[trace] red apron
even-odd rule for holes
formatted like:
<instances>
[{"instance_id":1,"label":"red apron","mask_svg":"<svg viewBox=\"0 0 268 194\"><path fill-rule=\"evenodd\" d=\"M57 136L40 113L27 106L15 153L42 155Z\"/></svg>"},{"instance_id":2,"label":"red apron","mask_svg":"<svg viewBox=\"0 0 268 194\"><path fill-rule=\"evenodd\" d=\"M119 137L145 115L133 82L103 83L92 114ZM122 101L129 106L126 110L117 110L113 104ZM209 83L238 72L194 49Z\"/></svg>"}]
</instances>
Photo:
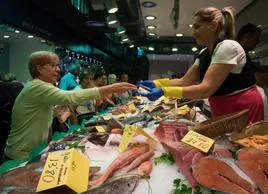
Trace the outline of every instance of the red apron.
<instances>
[{"instance_id":1,"label":"red apron","mask_svg":"<svg viewBox=\"0 0 268 194\"><path fill-rule=\"evenodd\" d=\"M214 117L241 111L245 109L249 109L248 120L248 124L250 123L254 123L256 122L264 119L264 105L263 100L259 92L256 87L253 87L246 90L233 95L222 96L218 96L210 97L209 100L212 116Z\"/></svg>"}]
</instances>

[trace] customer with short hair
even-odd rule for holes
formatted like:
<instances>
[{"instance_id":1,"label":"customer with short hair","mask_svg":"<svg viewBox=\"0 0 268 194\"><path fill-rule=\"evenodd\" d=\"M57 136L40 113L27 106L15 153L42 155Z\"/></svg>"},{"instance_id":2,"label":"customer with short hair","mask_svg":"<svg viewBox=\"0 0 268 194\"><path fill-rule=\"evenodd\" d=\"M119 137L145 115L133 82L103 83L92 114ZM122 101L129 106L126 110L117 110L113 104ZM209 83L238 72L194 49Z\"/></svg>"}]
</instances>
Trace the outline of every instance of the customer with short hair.
<instances>
[{"instance_id":1,"label":"customer with short hair","mask_svg":"<svg viewBox=\"0 0 268 194\"><path fill-rule=\"evenodd\" d=\"M49 129L51 125L53 116L53 105L74 105L83 104L89 100L91 100L105 97L110 94L123 92L136 89L136 86L126 83L119 83L96 88L98 87L74 91L65 91L55 87L55 83L57 82L60 71L58 64L59 64L59 58L55 53L44 51L39 51L31 54L28 65L30 73L33 79L27 83L22 91L17 98L15 102L12 114L12 122L10 135L8 136L7 145L5 152L6 157L12 159L27 159L31 151L37 146L44 143L48 143L49 139Z\"/></svg>"}]
</instances>

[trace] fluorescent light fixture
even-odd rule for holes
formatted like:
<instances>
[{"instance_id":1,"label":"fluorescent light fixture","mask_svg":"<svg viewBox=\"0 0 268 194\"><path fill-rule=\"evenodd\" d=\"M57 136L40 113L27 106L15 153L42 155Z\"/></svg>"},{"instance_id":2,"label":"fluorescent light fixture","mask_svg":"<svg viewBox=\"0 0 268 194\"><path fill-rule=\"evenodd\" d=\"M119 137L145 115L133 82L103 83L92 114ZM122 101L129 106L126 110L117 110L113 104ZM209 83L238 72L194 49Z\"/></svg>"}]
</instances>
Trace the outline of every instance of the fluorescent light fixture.
<instances>
[{"instance_id":1,"label":"fluorescent light fixture","mask_svg":"<svg viewBox=\"0 0 268 194\"><path fill-rule=\"evenodd\" d=\"M189 24L189 27L192 28L194 26L191 24Z\"/></svg>"},{"instance_id":2,"label":"fluorescent light fixture","mask_svg":"<svg viewBox=\"0 0 268 194\"><path fill-rule=\"evenodd\" d=\"M146 18L144 19L149 20L155 20L157 18L155 16L149 15L144 17Z\"/></svg>"},{"instance_id":3,"label":"fluorescent light fixture","mask_svg":"<svg viewBox=\"0 0 268 194\"><path fill-rule=\"evenodd\" d=\"M262 28L262 25L261 24L256 26L259 28Z\"/></svg>"},{"instance_id":4,"label":"fluorescent light fixture","mask_svg":"<svg viewBox=\"0 0 268 194\"><path fill-rule=\"evenodd\" d=\"M149 1L144 1L142 4L144 7L149 8L155 7L157 4L155 2Z\"/></svg>"},{"instance_id":5,"label":"fluorescent light fixture","mask_svg":"<svg viewBox=\"0 0 268 194\"><path fill-rule=\"evenodd\" d=\"M113 8L109 9L108 13L114 13L118 11L118 8Z\"/></svg>"},{"instance_id":6,"label":"fluorescent light fixture","mask_svg":"<svg viewBox=\"0 0 268 194\"><path fill-rule=\"evenodd\" d=\"M20 31L19 30L15 30L15 33L20 33Z\"/></svg>"},{"instance_id":7,"label":"fluorescent light fixture","mask_svg":"<svg viewBox=\"0 0 268 194\"><path fill-rule=\"evenodd\" d=\"M114 13L118 11L118 9L117 5L116 0L105 0L107 9L108 9L108 13Z\"/></svg>"},{"instance_id":8,"label":"fluorescent light fixture","mask_svg":"<svg viewBox=\"0 0 268 194\"><path fill-rule=\"evenodd\" d=\"M194 52L196 52L198 49L195 47L193 47L192 50Z\"/></svg>"},{"instance_id":9,"label":"fluorescent light fixture","mask_svg":"<svg viewBox=\"0 0 268 194\"><path fill-rule=\"evenodd\" d=\"M154 47L148 47L148 50L153 51L154 51Z\"/></svg>"},{"instance_id":10,"label":"fluorescent light fixture","mask_svg":"<svg viewBox=\"0 0 268 194\"><path fill-rule=\"evenodd\" d=\"M117 23L117 20L112 20L107 23L110 25Z\"/></svg>"},{"instance_id":11,"label":"fluorescent light fixture","mask_svg":"<svg viewBox=\"0 0 268 194\"><path fill-rule=\"evenodd\" d=\"M147 29L151 29L149 30L154 29L157 27L153 25L149 25L148 24Z\"/></svg>"},{"instance_id":12,"label":"fluorescent light fixture","mask_svg":"<svg viewBox=\"0 0 268 194\"><path fill-rule=\"evenodd\" d=\"M129 46L129 48L133 48L135 46L133 44Z\"/></svg>"},{"instance_id":13,"label":"fluorescent light fixture","mask_svg":"<svg viewBox=\"0 0 268 194\"><path fill-rule=\"evenodd\" d=\"M2 36L5 38L10 38L10 36L6 35Z\"/></svg>"},{"instance_id":14,"label":"fluorescent light fixture","mask_svg":"<svg viewBox=\"0 0 268 194\"><path fill-rule=\"evenodd\" d=\"M172 47L172 51L176 52L177 50L178 52L178 48L174 47L173 49Z\"/></svg>"},{"instance_id":15,"label":"fluorescent light fixture","mask_svg":"<svg viewBox=\"0 0 268 194\"><path fill-rule=\"evenodd\" d=\"M121 38L122 42L125 42L129 40L128 36L127 37L126 35L122 36L122 40Z\"/></svg>"},{"instance_id":16,"label":"fluorescent light fixture","mask_svg":"<svg viewBox=\"0 0 268 194\"><path fill-rule=\"evenodd\" d=\"M34 38L34 36L33 35L29 35L26 37L30 38Z\"/></svg>"},{"instance_id":17,"label":"fluorescent light fixture","mask_svg":"<svg viewBox=\"0 0 268 194\"><path fill-rule=\"evenodd\" d=\"M119 34L124 34L125 32L125 30L122 30L117 33Z\"/></svg>"},{"instance_id":18,"label":"fluorescent light fixture","mask_svg":"<svg viewBox=\"0 0 268 194\"><path fill-rule=\"evenodd\" d=\"M41 40L42 43L46 43L46 40Z\"/></svg>"},{"instance_id":19,"label":"fluorescent light fixture","mask_svg":"<svg viewBox=\"0 0 268 194\"><path fill-rule=\"evenodd\" d=\"M152 36L156 36L156 34L154 33L150 33L147 35Z\"/></svg>"},{"instance_id":20,"label":"fluorescent light fixture","mask_svg":"<svg viewBox=\"0 0 268 194\"><path fill-rule=\"evenodd\" d=\"M184 35L181 33L177 33L176 36L178 37L182 37Z\"/></svg>"},{"instance_id":21,"label":"fluorescent light fixture","mask_svg":"<svg viewBox=\"0 0 268 194\"><path fill-rule=\"evenodd\" d=\"M107 19L107 21L108 25L112 25L117 23L117 19L115 15L111 14L112 15L108 15L106 19Z\"/></svg>"}]
</instances>

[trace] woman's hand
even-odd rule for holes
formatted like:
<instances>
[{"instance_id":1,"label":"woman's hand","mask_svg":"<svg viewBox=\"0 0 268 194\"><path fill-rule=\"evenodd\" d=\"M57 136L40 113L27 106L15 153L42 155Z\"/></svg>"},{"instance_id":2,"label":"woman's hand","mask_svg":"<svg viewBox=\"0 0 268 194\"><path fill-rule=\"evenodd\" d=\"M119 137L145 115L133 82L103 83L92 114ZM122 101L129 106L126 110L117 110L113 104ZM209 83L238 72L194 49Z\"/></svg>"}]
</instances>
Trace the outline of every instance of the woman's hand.
<instances>
[{"instance_id":1,"label":"woman's hand","mask_svg":"<svg viewBox=\"0 0 268 194\"><path fill-rule=\"evenodd\" d=\"M134 85L129 83L123 82L119 83L117 83L104 86L100 87L99 88L99 92L101 96L101 97L105 97L109 95L110 94L116 93L120 93L125 92L131 90L137 90L137 86Z\"/></svg>"}]
</instances>

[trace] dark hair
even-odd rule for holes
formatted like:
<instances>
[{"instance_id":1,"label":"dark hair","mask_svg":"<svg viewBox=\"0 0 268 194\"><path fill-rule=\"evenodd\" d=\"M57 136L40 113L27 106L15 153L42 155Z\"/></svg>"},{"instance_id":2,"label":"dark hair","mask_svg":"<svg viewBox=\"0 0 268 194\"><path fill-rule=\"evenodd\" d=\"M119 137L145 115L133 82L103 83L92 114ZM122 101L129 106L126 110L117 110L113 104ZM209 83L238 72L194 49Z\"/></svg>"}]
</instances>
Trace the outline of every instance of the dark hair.
<instances>
[{"instance_id":1,"label":"dark hair","mask_svg":"<svg viewBox=\"0 0 268 194\"><path fill-rule=\"evenodd\" d=\"M94 80L96 80L101 77L105 75L106 77L106 72L103 70L99 71L94 74Z\"/></svg>"},{"instance_id":2,"label":"dark hair","mask_svg":"<svg viewBox=\"0 0 268 194\"><path fill-rule=\"evenodd\" d=\"M93 74L90 70L86 69L84 69L81 73L79 77L80 81L82 81L85 77L89 76L93 76Z\"/></svg>"},{"instance_id":3,"label":"dark hair","mask_svg":"<svg viewBox=\"0 0 268 194\"><path fill-rule=\"evenodd\" d=\"M255 25L250 23L249 23L245 25L240 29L240 30L237 35L237 40L240 41L246 34L250 34L251 35L257 33L261 33L262 31L262 29L261 29Z\"/></svg>"}]
</instances>

